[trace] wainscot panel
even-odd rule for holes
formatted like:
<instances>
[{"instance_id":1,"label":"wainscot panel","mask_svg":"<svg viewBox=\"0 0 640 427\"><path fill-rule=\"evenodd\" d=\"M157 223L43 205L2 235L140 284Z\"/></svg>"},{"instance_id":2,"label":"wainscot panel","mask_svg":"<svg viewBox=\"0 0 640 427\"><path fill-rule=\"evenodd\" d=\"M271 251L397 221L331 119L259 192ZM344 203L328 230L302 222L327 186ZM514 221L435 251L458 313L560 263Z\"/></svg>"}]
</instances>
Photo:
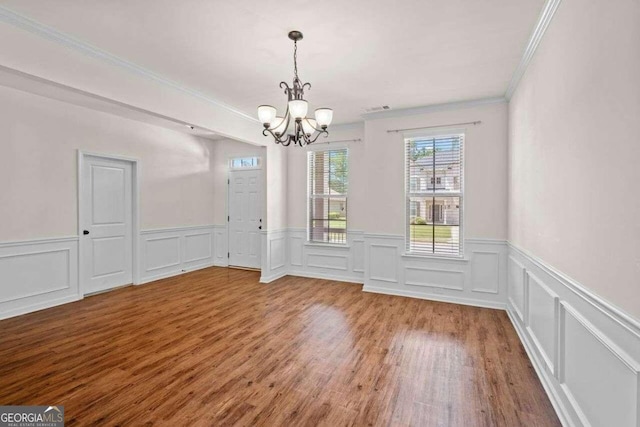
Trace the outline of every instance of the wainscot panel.
<instances>
[{"instance_id":1,"label":"wainscot panel","mask_svg":"<svg viewBox=\"0 0 640 427\"><path fill-rule=\"evenodd\" d=\"M68 237L5 243L0 243L0 319L7 318L82 299L79 289L78 272L78 237Z\"/></svg>"},{"instance_id":2,"label":"wainscot panel","mask_svg":"<svg viewBox=\"0 0 640 427\"><path fill-rule=\"evenodd\" d=\"M364 257L363 232L354 230L347 231L347 241L345 245L314 243L307 242L305 229L293 228L287 230L289 246L288 275L306 277L318 278L358 283L363 283Z\"/></svg>"},{"instance_id":3,"label":"wainscot panel","mask_svg":"<svg viewBox=\"0 0 640 427\"><path fill-rule=\"evenodd\" d=\"M469 239L465 241L465 255L460 258L450 258L405 254L405 236L396 235L364 234L365 272L364 291L404 296L494 308L504 308L506 304L507 268L507 246L505 241L482 239Z\"/></svg>"},{"instance_id":4,"label":"wainscot panel","mask_svg":"<svg viewBox=\"0 0 640 427\"><path fill-rule=\"evenodd\" d=\"M288 233L286 229L280 230L263 230L261 233L262 248L261 259L261 272L260 283L268 283L286 275L288 270L287 253L288 242L287 241Z\"/></svg>"},{"instance_id":5,"label":"wainscot panel","mask_svg":"<svg viewBox=\"0 0 640 427\"><path fill-rule=\"evenodd\" d=\"M534 256L519 248L509 245L509 290L507 311L563 424L570 426L640 426L640 388L640 323L636 320Z\"/></svg>"},{"instance_id":6,"label":"wainscot panel","mask_svg":"<svg viewBox=\"0 0 640 427\"><path fill-rule=\"evenodd\" d=\"M140 279L139 284L145 283L156 280L211 266L214 264L214 250L216 239L216 227L211 225L145 230L140 232Z\"/></svg>"},{"instance_id":7,"label":"wainscot panel","mask_svg":"<svg viewBox=\"0 0 640 427\"><path fill-rule=\"evenodd\" d=\"M228 248L227 225L213 225L214 233L214 265L224 267L228 266Z\"/></svg>"}]
</instances>

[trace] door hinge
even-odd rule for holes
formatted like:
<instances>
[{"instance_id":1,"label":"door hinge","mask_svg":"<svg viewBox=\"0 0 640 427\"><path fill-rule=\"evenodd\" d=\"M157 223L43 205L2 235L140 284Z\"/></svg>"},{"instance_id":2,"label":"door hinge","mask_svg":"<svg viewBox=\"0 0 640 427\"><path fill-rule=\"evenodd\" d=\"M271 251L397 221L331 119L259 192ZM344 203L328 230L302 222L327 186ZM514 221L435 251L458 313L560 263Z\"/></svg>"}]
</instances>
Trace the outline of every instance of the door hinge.
<instances>
[{"instance_id":1,"label":"door hinge","mask_svg":"<svg viewBox=\"0 0 640 427\"><path fill-rule=\"evenodd\" d=\"M228 179L228 186L230 183L230 179Z\"/></svg>"},{"instance_id":2,"label":"door hinge","mask_svg":"<svg viewBox=\"0 0 640 427\"><path fill-rule=\"evenodd\" d=\"M228 254L228 258L230 258L230 253L228 252L227 256Z\"/></svg>"},{"instance_id":3,"label":"door hinge","mask_svg":"<svg viewBox=\"0 0 640 427\"><path fill-rule=\"evenodd\" d=\"M227 220L228 220L229 223L230 219L230 217L229 215Z\"/></svg>"}]
</instances>

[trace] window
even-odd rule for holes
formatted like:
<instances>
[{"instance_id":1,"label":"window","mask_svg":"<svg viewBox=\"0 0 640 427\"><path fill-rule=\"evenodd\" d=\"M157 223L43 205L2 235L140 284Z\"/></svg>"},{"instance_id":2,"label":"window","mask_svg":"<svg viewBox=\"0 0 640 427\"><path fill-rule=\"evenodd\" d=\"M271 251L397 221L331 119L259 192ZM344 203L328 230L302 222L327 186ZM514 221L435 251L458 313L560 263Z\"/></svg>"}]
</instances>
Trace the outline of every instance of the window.
<instances>
[{"instance_id":1,"label":"window","mask_svg":"<svg viewBox=\"0 0 640 427\"><path fill-rule=\"evenodd\" d=\"M418 137L405 139L405 157L407 217L407 234L406 245L408 253L458 256L462 254L461 218L461 206L463 206L463 133L430 137ZM430 183L426 188L411 184L422 181Z\"/></svg>"},{"instance_id":2,"label":"window","mask_svg":"<svg viewBox=\"0 0 640 427\"><path fill-rule=\"evenodd\" d=\"M234 158L230 160L230 169L247 169L251 168L255 169L260 167L260 157L243 157L241 158Z\"/></svg>"},{"instance_id":3,"label":"window","mask_svg":"<svg viewBox=\"0 0 640 427\"><path fill-rule=\"evenodd\" d=\"M308 240L312 242L346 244L347 217L348 161L348 154L347 149L335 149L323 151L313 151L308 153Z\"/></svg>"}]
</instances>

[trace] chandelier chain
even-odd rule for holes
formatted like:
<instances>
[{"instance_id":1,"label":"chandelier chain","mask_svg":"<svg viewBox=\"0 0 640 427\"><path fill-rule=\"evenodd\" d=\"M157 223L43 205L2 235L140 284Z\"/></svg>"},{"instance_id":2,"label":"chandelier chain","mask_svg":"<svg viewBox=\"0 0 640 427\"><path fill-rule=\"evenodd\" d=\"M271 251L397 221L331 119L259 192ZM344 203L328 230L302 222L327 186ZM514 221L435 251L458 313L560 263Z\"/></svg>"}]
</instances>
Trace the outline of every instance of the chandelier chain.
<instances>
[{"instance_id":1,"label":"chandelier chain","mask_svg":"<svg viewBox=\"0 0 640 427\"><path fill-rule=\"evenodd\" d=\"M297 41L294 41L294 74L296 79L298 79L297 59Z\"/></svg>"}]
</instances>

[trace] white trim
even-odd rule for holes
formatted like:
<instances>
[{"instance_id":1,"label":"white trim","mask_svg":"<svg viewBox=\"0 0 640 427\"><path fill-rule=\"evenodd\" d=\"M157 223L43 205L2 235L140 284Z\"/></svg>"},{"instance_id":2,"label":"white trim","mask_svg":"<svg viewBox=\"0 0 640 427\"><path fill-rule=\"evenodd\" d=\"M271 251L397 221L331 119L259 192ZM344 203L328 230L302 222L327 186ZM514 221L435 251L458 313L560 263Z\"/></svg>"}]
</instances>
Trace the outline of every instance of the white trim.
<instances>
[{"instance_id":1,"label":"white trim","mask_svg":"<svg viewBox=\"0 0 640 427\"><path fill-rule=\"evenodd\" d=\"M35 239L20 241L14 241L0 242L0 248L16 246L33 245L47 243L57 243L73 241L78 241L79 237L77 236L70 236L66 237L55 237L49 238Z\"/></svg>"},{"instance_id":2,"label":"white trim","mask_svg":"<svg viewBox=\"0 0 640 427\"><path fill-rule=\"evenodd\" d=\"M352 247L347 243L343 244L331 243L324 243L316 241L310 241L306 240L303 244L307 247L314 248L326 248L339 249L348 250Z\"/></svg>"},{"instance_id":3,"label":"white trim","mask_svg":"<svg viewBox=\"0 0 640 427\"><path fill-rule=\"evenodd\" d=\"M565 276L539 259L509 243L509 258L523 278L523 313L519 313L512 299L508 297L507 312L558 415L564 425L589 425L608 416L620 416L619 420L612 420L610 425L623 425L620 419L633 419L633 425L640 425L640 337L634 327L635 320L588 290L583 286ZM588 382L595 384L598 379L607 378L600 373L609 371L617 375L604 388L590 387L586 390L578 390ZM619 401L607 391L620 386L624 393L634 393L634 400ZM533 307L543 311L543 320L534 331L531 317ZM545 307L534 306L532 295L534 282L537 288L546 294L544 300L536 300L536 304L544 304ZM602 351L588 353L591 345L601 346ZM579 348L567 347L566 341L577 336L570 344ZM573 328L580 326L581 331L569 329L569 317ZM518 282L520 277L508 275ZM616 405L614 413L611 405Z\"/></svg>"},{"instance_id":4,"label":"white trim","mask_svg":"<svg viewBox=\"0 0 640 427\"><path fill-rule=\"evenodd\" d=\"M87 156L104 159L130 162L132 169L132 243L132 284L137 285L140 281L140 273L139 262L141 258L139 241L140 231L140 180L141 172L140 163L137 159L123 156L77 150L77 197L78 203L77 207L78 231L78 236L82 236L82 232L85 221L82 205L84 185L83 180L83 173L86 161L85 157ZM78 238L78 271L79 291L83 295L85 287L83 271L83 257L85 246L84 239ZM3 9L0 5L0 13Z\"/></svg>"},{"instance_id":5,"label":"white trim","mask_svg":"<svg viewBox=\"0 0 640 427\"><path fill-rule=\"evenodd\" d=\"M439 261L450 261L466 263L469 262L470 259L463 254L459 255L447 255L443 254L441 255L430 253L426 253L422 254L418 252L405 252L401 254L401 258L412 259L421 259Z\"/></svg>"},{"instance_id":6,"label":"white trim","mask_svg":"<svg viewBox=\"0 0 640 427\"><path fill-rule=\"evenodd\" d=\"M435 295L431 294L427 295L423 293L390 288L386 288L374 286L369 286L365 285L362 290L366 292L413 298L441 302L457 304L486 308L504 310L507 305L503 302L491 301L476 299L447 295Z\"/></svg>"},{"instance_id":7,"label":"white trim","mask_svg":"<svg viewBox=\"0 0 640 427\"><path fill-rule=\"evenodd\" d=\"M447 269L412 266L404 266L406 276L406 271L410 270L428 272L436 272L462 276L462 286L457 286L445 285L433 283L425 283L415 282L405 279L404 284L408 286L413 286L431 288L445 289L457 291L464 291L464 279L465 275L464 271L446 270Z\"/></svg>"},{"instance_id":8,"label":"white trim","mask_svg":"<svg viewBox=\"0 0 640 427\"><path fill-rule=\"evenodd\" d=\"M288 276L287 271L283 271L271 275L269 276L263 276L262 274L259 280L260 283L267 284L272 282L283 277Z\"/></svg>"},{"instance_id":9,"label":"white trim","mask_svg":"<svg viewBox=\"0 0 640 427\"><path fill-rule=\"evenodd\" d=\"M32 292L5 299L0 299L0 304L2 304L32 297L66 290L72 287L70 280L66 285L55 288L51 288L44 291ZM21 252L4 255L0 255L0 259L19 257L23 257L33 255L38 255L61 252L65 252L70 259L71 255L71 248L56 248L58 249L39 250L28 252ZM71 276L71 272L69 270L67 275Z\"/></svg>"},{"instance_id":10,"label":"white trim","mask_svg":"<svg viewBox=\"0 0 640 427\"><path fill-rule=\"evenodd\" d=\"M539 359L533 346L530 342L527 333L523 330L518 321L514 318L511 310L507 309L507 314L522 344L546 393L549 398L557 416L563 426L572 426L572 424L567 416L569 410L564 404L555 387L552 385L550 377L544 369L543 364Z\"/></svg>"},{"instance_id":11,"label":"white trim","mask_svg":"<svg viewBox=\"0 0 640 427\"><path fill-rule=\"evenodd\" d=\"M497 97L491 97L476 99L428 105L417 107L401 109L393 109L384 111L368 113L363 114L362 117L366 120L371 120L391 118L401 117L449 110L455 110L493 104L500 104L508 102L502 95Z\"/></svg>"},{"instance_id":12,"label":"white trim","mask_svg":"<svg viewBox=\"0 0 640 427\"><path fill-rule=\"evenodd\" d=\"M2 312L0 312L0 320L6 319L42 310L65 304L81 300L84 298L80 295L71 295L51 300L41 302L27 306L25 306Z\"/></svg>"},{"instance_id":13,"label":"white trim","mask_svg":"<svg viewBox=\"0 0 640 427\"><path fill-rule=\"evenodd\" d=\"M514 72L505 93L504 97L507 101L511 99L517 88L519 83L524 75L548 27L555 13L562 0L547 0L532 32L530 36L527 44L519 63Z\"/></svg>"},{"instance_id":14,"label":"white trim","mask_svg":"<svg viewBox=\"0 0 640 427\"><path fill-rule=\"evenodd\" d=\"M212 228L221 227L225 227L220 225L214 225L209 224L209 225L184 226L174 227L160 228L146 229L140 231L140 235L152 234L156 233L169 232L180 232L194 230L208 229Z\"/></svg>"},{"instance_id":15,"label":"white trim","mask_svg":"<svg viewBox=\"0 0 640 427\"><path fill-rule=\"evenodd\" d=\"M509 247L518 253L527 258L538 267L551 276L560 282L573 292L588 302L598 310L640 338L640 322L631 316L604 299L577 282L562 273L527 251L509 242Z\"/></svg>"},{"instance_id":16,"label":"white trim","mask_svg":"<svg viewBox=\"0 0 640 427\"><path fill-rule=\"evenodd\" d=\"M368 233L364 232L364 238L371 239L393 239L404 240L405 237L403 235L389 234L380 234Z\"/></svg>"},{"instance_id":17,"label":"white trim","mask_svg":"<svg viewBox=\"0 0 640 427\"><path fill-rule=\"evenodd\" d=\"M124 59L108 52L34 20L19 14L9 8L0 5L0 22L4 22L48 40L59 43L65 47L76 51L80 53L97 59L109 64L117 66L129 72L192 96L204 101L222 108L245 119L258 123L258 119L214 98L196 90L184 86L179 83L132 62Z\"/></svg>"},{"instance_id":18,"label":"white trim","mask_svg":"<svg viewBox=\"0 0 640 427\"><path fill-rule=\"evenodd\" d=\"M140 285L168 278L173 277L184 274L190 272L212 267L214 267L213 263L208 263L208 264L197 266L190 269L185 268L184 270L170 272L147 277L141 280L137 285ZM154 270L150 269L149 271Z\"/></svg>"},{"instance_id":19,"label":"white trim","mask_svg":"<svg viewBox=\"0 0 640 427\"><path fill-rule=\"evenodd\" d=\"M363 284L363 280L359 278L350 277L337 274L318 273L316 272L290 270L287 274L289 276L309 278L326 280L331 281L337 281L358 284Z\"/></svg>"},{"instance_id":20,"label":"white trim","mask_svg":"<svg viewBox=\"0 0 640 427\"><path fill-rule=\"evenodd\" d=\"M2 263L2 272L5 276L0 278L4 286L0 286L0 319L16 316L47 308L64 303L82 299L79 289L78 280L78 238L52 238L48 239L29 240L0 245L0 261L18 257L23 261L18 263Z\"/></svg>"},{"instance_id":21,"label":"white trim","mask_svg":"<svg viewBox=\"0 0 640 427\"><path fill-rule=\"evenodd\" d=\"M478 238L465 238L465 243L477 244L492 245L500 245L500 246L508 244L507 240L501 239Z\"/></svg>"}]
</instances>

